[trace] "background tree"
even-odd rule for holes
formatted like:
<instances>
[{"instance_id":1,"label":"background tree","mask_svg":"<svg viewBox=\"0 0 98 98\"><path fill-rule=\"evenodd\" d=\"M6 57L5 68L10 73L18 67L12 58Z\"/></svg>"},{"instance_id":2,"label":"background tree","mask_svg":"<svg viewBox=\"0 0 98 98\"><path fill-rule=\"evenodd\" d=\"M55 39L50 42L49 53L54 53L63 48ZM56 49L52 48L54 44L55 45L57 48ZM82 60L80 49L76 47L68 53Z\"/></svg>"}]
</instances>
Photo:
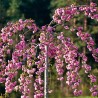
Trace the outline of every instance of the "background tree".
<instances>
[{"instance_id":1,"label":"background tree","mask_svg":"<svg viewBox=\"0 0 98 98\"><path fill-rule=\"evenodd\" d=\"M15 21L21 18L24 18L24 16L21 12L19 8L20 8L21 2L21 0L9 0L9 7L6 12L7 12L8 21Z\"/></svg>"},{"instance_id":2,"label":"background tree","mask_svg":"<svg viewBox=\"0 0 98 98\"><path fill-rule=\"evenodd\" d=\"M9 0L0 0L0 29L4 26L7 21L7 10L9 6Z\"/></svg>"}]
</instances>

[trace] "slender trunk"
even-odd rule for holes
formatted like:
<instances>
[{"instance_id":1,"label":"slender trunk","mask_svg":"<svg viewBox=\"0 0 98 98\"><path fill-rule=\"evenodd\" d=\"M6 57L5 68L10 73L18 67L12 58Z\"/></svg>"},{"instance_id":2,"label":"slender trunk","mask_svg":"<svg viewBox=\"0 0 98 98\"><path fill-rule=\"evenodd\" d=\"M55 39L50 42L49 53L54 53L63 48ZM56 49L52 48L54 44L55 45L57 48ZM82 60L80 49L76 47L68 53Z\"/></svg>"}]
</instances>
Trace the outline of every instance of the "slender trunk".
<instances>
[{"instance_id":1,"label":"slender trunk","mask_svg":"<svg viewBox=\"0 0 98 98\"><path fill-rule=\"evenodd\" d=\"M84 17L84 31L88 30L87 29L87 19L88 18Z\"/></svg>"},{"instance_id":2,"label":"slender trunk","mask_svg":"<svg viewBox=\"0 0 98 98\"><path fill-rule=\"evenodd\" d=\"M48 98L48 46L46 44L45 49L46 54L45 61L45 65L44 78L44 98Z\"/></svg>"},{"instance_id":3,"label":"slender trunk","mask_svg":"<svg viewBox=\"0 0 98 98\"><path fill-rule=\"evenodd\" d=\"M34 89L33 85L34 83L34 79L32 79L30 85L29 83L29 87L30 91L28 95L29 97L30 98L34 98Z\"/></svg>"},{"instance_id":4,"label":"slender trunk","mask_svg":"<svg viewBox=\"0 0 98 98\"><path fill-rule=\"evenodd\" d=\"M76 27L76 18L74 18L73 23L74 23L74 27Z\"/></svg>"}]
</instances>

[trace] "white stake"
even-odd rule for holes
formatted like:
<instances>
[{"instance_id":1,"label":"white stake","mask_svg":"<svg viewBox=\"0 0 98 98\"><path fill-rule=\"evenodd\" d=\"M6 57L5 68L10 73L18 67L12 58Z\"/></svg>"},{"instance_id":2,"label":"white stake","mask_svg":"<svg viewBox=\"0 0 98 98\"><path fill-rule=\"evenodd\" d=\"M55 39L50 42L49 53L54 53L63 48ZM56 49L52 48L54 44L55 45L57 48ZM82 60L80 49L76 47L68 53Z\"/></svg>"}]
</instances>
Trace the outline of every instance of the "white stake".
<instances>
[{"instance_id":1,"label":"white stake","mask_svg":"<svg viewBox=\"0 0 98 98\"><path fill-rule=\"evenodd\" d=\"M48 98L48 86L47 88L48 84L48 46L46 44L45 49L45 55L46 53L45 61L45 65L44 78L44 98Z\"/></svg>"}]
</instances>

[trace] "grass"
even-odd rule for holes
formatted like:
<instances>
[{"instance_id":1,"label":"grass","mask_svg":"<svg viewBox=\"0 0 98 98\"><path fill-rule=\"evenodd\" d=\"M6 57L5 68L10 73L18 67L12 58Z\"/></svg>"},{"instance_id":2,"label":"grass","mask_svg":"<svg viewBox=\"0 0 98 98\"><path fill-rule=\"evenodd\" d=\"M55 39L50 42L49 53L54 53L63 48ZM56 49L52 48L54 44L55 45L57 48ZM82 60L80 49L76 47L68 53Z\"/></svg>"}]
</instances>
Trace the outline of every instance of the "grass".
<instances>
[{"instance_id":1,"label":"grass","mask_svg":"<svg viewBox=\"0 0 98 98\"><path fill-rule=\"evenodd\" d=\"M94 97L88 96L80 96L78 97L64 97L67 98L98 98L98 97ZM63 97L58 97L61 98ZM54 98L54 97L53 96L53 98Z\"/></svg>"},{"instance_id":2,"label":"grass","mask_svg":"<svg viewBox=\"0 0 98 98\"><path fill-rule=\"evenodd\" d=\"M68 98L98 98L98 97L94 97L88 96L81 96L79 97L65 97Z\"/></svg>"},{"instance_id":3,"label":"grass","mask_svg":"<svg viewBox=\"0 0 98 98\"><path fill-rule=\"evenodd\" d=\"M94 97L88 96L80 96L78 97L64 97L67 98L98 98L98 97ZM1 96L0 96L0 98L5 98ZM50 97L53 98L55 97ZM59 98L61 98L60 96ZM57 98L58 98L58 97L57 96Z\"/></svg>"}]
</instances>

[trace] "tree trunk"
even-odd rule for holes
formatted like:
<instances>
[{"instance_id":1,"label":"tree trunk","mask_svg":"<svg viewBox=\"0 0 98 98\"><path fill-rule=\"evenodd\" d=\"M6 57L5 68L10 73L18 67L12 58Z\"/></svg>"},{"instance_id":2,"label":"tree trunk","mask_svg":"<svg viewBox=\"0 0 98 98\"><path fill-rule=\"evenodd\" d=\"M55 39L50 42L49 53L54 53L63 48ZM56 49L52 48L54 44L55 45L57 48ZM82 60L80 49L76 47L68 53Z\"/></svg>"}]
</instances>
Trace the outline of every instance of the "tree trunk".
<instances>
[{"instance_id":1,"label":"tree trunk","mask_svg":"<svg viewBox=\"0 0 98 98\"><path fill-rule=\"evenodd\" d=\"M29 87L30 91L28 95L29 97L30 98L34 98L34 85L33 87L34 83L34 77L31 81L30 85L29 83Z\"/></svg>"},{"instance_id":2,"label":"tree trunk","mask_svg":"<svg viewBox=\"0 0 98 98\"><path fill-rule=\"evenodd\" d=\"M87 29L87 19L88 18L84 17L84 31L88 30Z\"/></svg>"}]
</instances>

